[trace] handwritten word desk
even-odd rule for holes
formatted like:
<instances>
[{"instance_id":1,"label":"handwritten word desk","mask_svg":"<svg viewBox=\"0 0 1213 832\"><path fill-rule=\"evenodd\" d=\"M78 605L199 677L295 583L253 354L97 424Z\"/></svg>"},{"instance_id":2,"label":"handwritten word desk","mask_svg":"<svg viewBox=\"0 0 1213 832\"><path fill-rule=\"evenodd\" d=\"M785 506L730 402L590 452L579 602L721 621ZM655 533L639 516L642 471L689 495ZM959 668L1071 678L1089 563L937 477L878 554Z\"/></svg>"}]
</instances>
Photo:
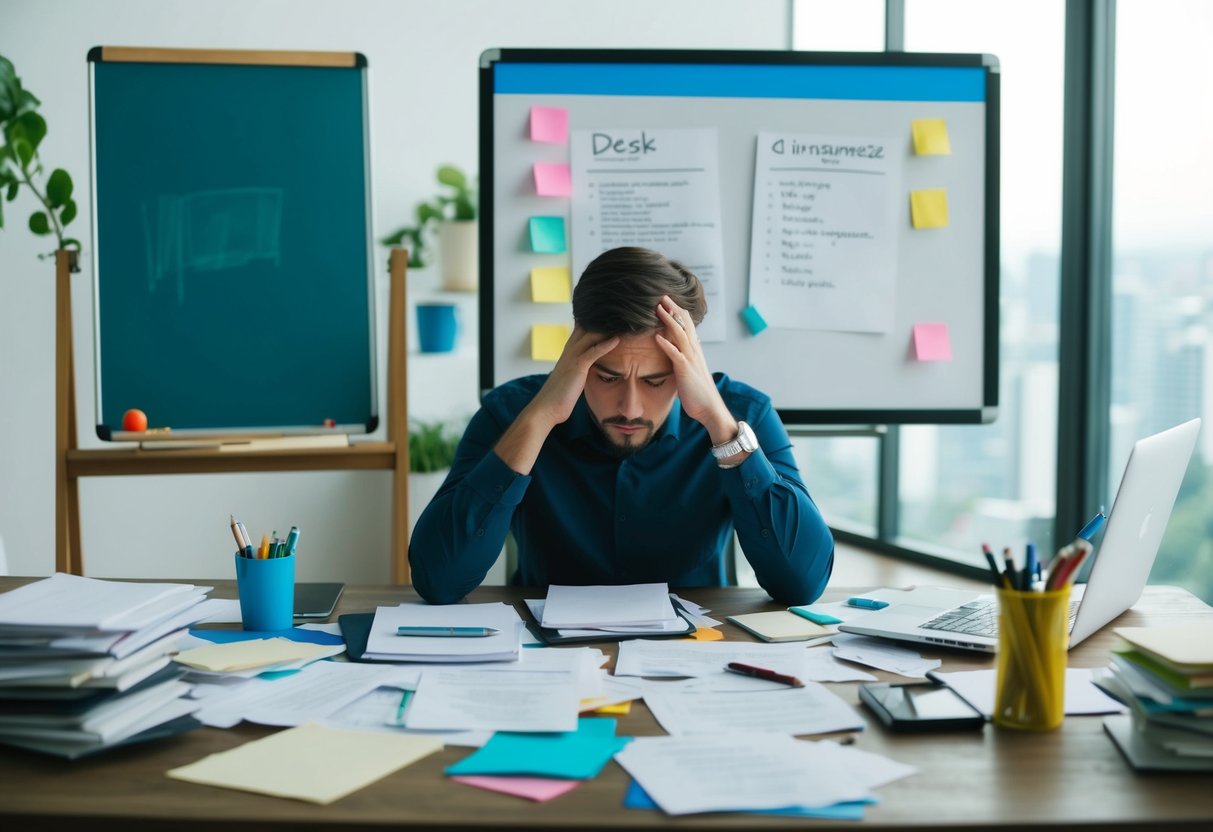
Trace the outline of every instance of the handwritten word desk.
<instances>
[{"instance_id":1,"label":"handwritten word desk","mask_svg":"<svg viewBox=\"0 0 1213 832\"><path fill-rule=\"evenodd\" d=\"M0 829L77 828L87 832L165 828L180 832L251 827L298 830L379 829L763 829L768 828L919 829L1103 829L1210 828L1213 824L1213 782L1204 774L1138 775L1131 770L1102 729L1102 717L1069 717L1059 731L1042 735L1009 733L986 726L982 732L897 736L887 733L860 707L868 728L856 736L858 748L882 753L920 768L920 773L884 787L862 823L797 820L728 813L672 819L659 812L621 809L628 777L614 762L597 778L547 804L538 804L446 781L442 769L470 753L468 748L447 748L327 807L174 781L163 772L270 733L273 729L244 724L230 730L202 728L165 742L126 749L74 763L0 747ZM1116 623L1148 627L1213 618L1213 610L1183 590L1150 586L1140 603ZM776 608L760 589L683 590L683 596L710 607L714 617ZM417 600L411 589L403 587L348 587L337 612L368 611L379 605ZM1103 667L1115 638L1105 629L1071 653L1071 666ZM619 723L619 735L655 735L663 731L639 702ZM993 660L984 656L944 653L944 671L991 667ZM483 588L470 597L476 601L516 600L543 593L509 588ZM856 683L829 686L858 708ZM216 582L216 597L234 597L233 582ZM751 637L726 623L726 638L751 641ZM825 596L833 601L855 593L854 589L832 589ZM0 591L29 579L2 578ZM602 645L614 657L614 644Z\"/></svg>"}]
</instances>

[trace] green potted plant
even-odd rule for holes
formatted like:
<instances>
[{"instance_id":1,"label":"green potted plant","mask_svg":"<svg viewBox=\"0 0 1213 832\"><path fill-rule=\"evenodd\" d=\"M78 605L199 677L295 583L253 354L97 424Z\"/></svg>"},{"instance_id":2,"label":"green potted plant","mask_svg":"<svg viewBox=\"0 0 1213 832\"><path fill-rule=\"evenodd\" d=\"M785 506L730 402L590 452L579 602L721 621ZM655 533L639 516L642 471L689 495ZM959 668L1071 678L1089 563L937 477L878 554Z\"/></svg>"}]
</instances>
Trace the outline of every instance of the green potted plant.
<instances>
[{"instance_id":1,"label":"green potted plant","mask_svg":"<svg viewBox=\"0 0 1213 832\"><path fill-rule=\"evenodd\" d=\"M41 101L23 87L12 63L0 54L0 188L4 193L4 201L13 202L23 186L31 192L40 204L27 221L29 229L39 236L55 235L58 250L79 249L79 241L65 236L65 228L77 215L77 205L73 197L73 181L63 168L56 168L43 180L44 171L38 149L47 132L46 122L37 111ZM0 204L0 228L3 228L3 212Z\"/></svg>"},{"instance_id":2,"label":"green potted plant","mask_svg":"<svg viewBox=\"0 0 1213 832\"><path fill-rule=\"evenodd\" d=\"M408 439L409 451L409 530L414 527L417 519L441 486L446 477L453 462L462 431L447 422L411 420Z\"/></svg>"},{"instance_id":3,"label":"green potted plant","mask_svg":"<svg viewBox=\"0 0 1213 832\"><path fill-rule=\"evenodd\" d=\"M475 291L478 284L478 214L476 182L455 166L447 164L439 167L436 173L437 182L445 189L431 200L420 202L415 209L416 221L412 224L399 228L380 241L385 245L407 247L410 253L409 267L424 268L434 259L430 241L436 238L439 258L442 268L442 287L451 291Z\"/></svg>"}]
</instances>

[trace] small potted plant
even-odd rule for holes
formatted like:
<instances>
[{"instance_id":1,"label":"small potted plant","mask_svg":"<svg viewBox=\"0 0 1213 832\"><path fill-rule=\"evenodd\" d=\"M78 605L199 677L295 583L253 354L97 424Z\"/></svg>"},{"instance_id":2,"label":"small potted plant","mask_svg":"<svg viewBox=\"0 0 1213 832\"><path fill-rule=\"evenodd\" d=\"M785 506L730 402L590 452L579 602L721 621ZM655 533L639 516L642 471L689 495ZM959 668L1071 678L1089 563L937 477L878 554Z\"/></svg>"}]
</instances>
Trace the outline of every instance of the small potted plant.
<instances>
[{"instance_id":1,"label":"small potted plant","mask_svg":"<svg viewBox=\"0 0 1213 832\"><path fill-rule=\"evenodd\" d=\"M442 272L442 287L449 291L476 291L478 283L478 210L475 183L459 168L449 164L440 166L436 173L436 180L446 189L433 199L419 203L416 208L416 220L413 224L399 228L381 241L384 245L408 247L410 254L409 266L413 268L425 268L432 259L431 238L436 237Z\"/></svg>"}]
</instances>

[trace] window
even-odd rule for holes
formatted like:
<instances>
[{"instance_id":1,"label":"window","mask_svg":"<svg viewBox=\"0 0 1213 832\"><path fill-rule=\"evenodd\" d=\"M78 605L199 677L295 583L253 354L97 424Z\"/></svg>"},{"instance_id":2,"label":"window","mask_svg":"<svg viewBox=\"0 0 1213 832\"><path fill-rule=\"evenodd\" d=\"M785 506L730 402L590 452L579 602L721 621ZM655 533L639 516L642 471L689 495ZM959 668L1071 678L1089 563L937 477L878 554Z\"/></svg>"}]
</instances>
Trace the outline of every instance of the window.
<instances>
[{"instance_id":1,"label":"window","mask_svg":"<svg viewBox=\"0 0 1213 832\"><path fill-rule=\"evenodd\" d=\"M1109 506L1134 440L1197 416L1204 417L1202 431L1150 581L1184 586L1208 602L1213 600L1213 201L1213 160L1208 151L1213 145L1213 71L1206 54L1213 29L1213 6L1205 0L1122 0L1117 4L1113 215L1111 405L1109 417Z\"/></svg>"}]
</instances>

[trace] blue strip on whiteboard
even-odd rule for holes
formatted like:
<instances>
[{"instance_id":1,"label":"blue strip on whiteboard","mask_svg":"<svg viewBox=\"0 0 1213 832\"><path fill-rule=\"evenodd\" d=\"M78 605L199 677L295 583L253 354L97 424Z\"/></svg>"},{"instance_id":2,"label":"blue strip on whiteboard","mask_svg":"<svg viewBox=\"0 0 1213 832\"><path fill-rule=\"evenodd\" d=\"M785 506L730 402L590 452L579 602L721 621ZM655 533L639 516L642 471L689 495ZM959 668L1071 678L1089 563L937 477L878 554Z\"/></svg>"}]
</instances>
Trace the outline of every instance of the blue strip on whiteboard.
<instances>
[{"instance_id":1,"label":"blue strip on whiteboard","mask_svg":"<svg viewBox=\"0 0 1213 832\"><path fill-rule=\"evenodd\" d=\"M985 102L985 69L973 67L791 65L641 64L579 63L497 63L493 74L496 94L539 94L810 99Z\"/></svg>"}]
</instances>

